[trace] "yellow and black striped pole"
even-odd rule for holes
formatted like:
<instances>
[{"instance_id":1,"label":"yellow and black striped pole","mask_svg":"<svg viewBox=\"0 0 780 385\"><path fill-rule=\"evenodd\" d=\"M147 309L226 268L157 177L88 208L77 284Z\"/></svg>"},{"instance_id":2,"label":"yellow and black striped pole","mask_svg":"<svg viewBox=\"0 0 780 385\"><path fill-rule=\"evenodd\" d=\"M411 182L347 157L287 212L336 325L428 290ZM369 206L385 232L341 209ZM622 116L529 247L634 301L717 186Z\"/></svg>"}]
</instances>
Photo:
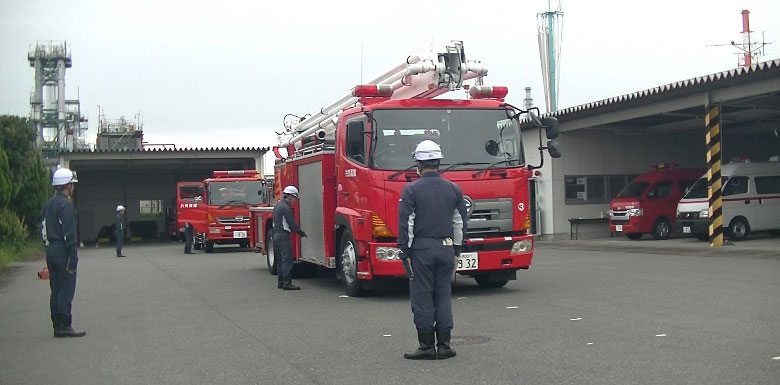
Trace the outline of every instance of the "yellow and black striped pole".
<instances>
[{"instance_id":1,"label":"yellow and black striped pole","mask_svg":"<svg viewBox=\"0 0 780 385\"><path fill-rule=\"evenodd\" d=\"M710 245L714 247L723 245L723 231L721 183L721 135L720 131L721 113L720 104L706 106L705 126L706 124L706 147L708 188L709 208L709 233Z\"/></svg>"}]
</instances>

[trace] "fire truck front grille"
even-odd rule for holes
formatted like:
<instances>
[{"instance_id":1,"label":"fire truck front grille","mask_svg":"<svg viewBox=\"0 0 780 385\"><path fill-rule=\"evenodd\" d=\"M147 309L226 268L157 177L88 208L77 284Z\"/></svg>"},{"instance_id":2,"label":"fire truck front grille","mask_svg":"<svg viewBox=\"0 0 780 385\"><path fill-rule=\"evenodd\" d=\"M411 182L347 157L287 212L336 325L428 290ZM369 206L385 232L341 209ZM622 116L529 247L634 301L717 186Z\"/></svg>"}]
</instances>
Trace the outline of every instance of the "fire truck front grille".
<instances>
[{"instance_id":1,"label":"fire truck front grille","mask_svg":"<svg viewBox=\"0 0 780 385\"><path fill-rule=\"evenodd\" d=\"M248 224L249 222L249 217L238 216L236 217L217 217L217 222L220 224L225 225L229 225Z\"/></svg>"},{"instance_id":2,"label":"fire truck front grille","mask_svg":"<svg viewBox=\"0 0 780 385\"><path fill-rule=\"evenodd\" d=\"M697 212L680 212L679 217L679 219L689 220L694 219L698 219L699 217L699 213Z\"/></svg>"},{"instance_id":3,"label":"fire truck front grille","mask_svg":"<svg viewBox=\"0 0 780 385\"><path fill-rule=\"evenodd\" d=\"M467 236L471 238L476 237L501 236L512 233L512 216L513 214L511 198L496 198L498 199L480 200L473 201L474 208L469 217L468 223Z\"/></svg>"}]
</instances>

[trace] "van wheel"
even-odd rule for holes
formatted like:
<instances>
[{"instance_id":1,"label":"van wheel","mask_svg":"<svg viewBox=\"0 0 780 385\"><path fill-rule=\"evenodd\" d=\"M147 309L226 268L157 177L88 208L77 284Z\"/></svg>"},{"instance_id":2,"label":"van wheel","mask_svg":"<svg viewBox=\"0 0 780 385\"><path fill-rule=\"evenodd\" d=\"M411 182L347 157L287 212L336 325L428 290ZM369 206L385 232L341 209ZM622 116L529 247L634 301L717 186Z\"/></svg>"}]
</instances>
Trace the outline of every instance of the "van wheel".
<instances>
[{"instance_id":1,"label":"van wheel","mask_svg":"<svg viewBox=\"0 0 780 385\"><path fill-rule=\"evenodd\" d=\"M664 218L659 218L653 225L652 237L657 240L663 240L668 239L671 232L671 227L668 220Z\"/></svg>"},{"instance_id":2,"label":"van wheel","mask_svg":"<svg viewBox=\"0 0 780 385\"><path fill-rule=\"evenodd\" d=\"M638 233L626 233L626 235L629 239L634 240L639 240L642 236L644 234Z\"/></svg>"},{"instance_id":3,"label":"van wheel","mask_svg":"<svg viewBox=\"0 0 780 385\"><path fill-rule=\"evenodd\" d=\"M274 253L273 242L273 235L271 231L268 231L266 234L265 245L267 261L268 272L272 275L278 275L277 265Z\"/></svg>"},{"instance_id":4,"label":"van wheel","mask_svg":"<svg viewBox=\"0 0 780 385\"><path fill-rule=\"evenodd\" d=\"M728 233L731 240L735 241L739 241L744 240L748 235L750 231L749 225L746 219L742 217L735 217L730 223L728 229Z\"/></svg>"},{"instance_id":5,"label":"van wheel","mask_svg":"<svg viewBox=\"0 0 780 385\"><path fill-rule=\"evenodd\" d=\"M338 259L337 273L342 281L347 295L357 297L364 295L365 291L362 286L362 282L357 278L357 245L349 231L345 231L342 236L341 244L340 248L341 252Z\"/></svg>"}]
</instances>

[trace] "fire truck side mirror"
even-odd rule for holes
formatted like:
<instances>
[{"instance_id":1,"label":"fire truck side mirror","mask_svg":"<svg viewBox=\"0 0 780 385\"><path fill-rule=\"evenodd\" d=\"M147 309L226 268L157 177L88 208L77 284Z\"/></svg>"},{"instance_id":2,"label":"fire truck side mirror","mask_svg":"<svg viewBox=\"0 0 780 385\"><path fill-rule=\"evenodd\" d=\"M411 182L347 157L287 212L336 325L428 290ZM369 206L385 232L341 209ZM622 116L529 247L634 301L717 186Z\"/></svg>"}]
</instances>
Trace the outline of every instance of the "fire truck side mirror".
<instances>
[{"instance_id":1,"label":"fire truck side mirror","mask_svg":"<svg viewBox=\"0 0 780 385\"><path fill-rule=\"evenodd\" d=\"M363 143L364 127L363 121L358 120L356 121L352 121L347 124L346 137L346 141L348 146L354 144L359 144Z\"/></svg>"},{"instance_id":2,"label":"fire truck side mirror","mask_svg":"<svg viewBox=\"0 0 780 385\"><path fill-rule=\"evenodd\" d=\"M561 154L559 145L558 141L553 139L548 141L546 147L549 153L552 158L560 158Z\"/></svg>"},{"instance_id":3,"label":"fire truck side mirror","mask_svg":"<svg viewBox=\"0 0 780 385\"><path fill-rule=\"evenodd\" d=\"M547 117L540 120L544 128L546 133L546 137L549 139L556 139L559 135L559 124L557 118L553 117Z\"/></svg>"}]
</instances>

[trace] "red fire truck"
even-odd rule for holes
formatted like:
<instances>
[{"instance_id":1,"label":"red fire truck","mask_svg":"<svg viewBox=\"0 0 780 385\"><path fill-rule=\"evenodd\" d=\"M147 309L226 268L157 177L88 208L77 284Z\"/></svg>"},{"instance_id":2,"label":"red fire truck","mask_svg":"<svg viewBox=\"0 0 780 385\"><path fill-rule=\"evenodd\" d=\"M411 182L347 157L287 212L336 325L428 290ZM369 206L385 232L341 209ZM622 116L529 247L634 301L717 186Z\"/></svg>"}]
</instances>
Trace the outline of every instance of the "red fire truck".
<instances>
[{"instance_id":1,"label":"red fire truck","mask_svg":"<svg viewBox=\"0 0 780 385\"><path fill-rule=\"evenodd\" d=\"M205 249L206 253L211 253L215 244L237 244L244 248L253 246L250 225L250 208L263 205L267 206L268 196L265 182L256 170L231 170L227 171L214 171L213 177L199 182L177 182L177 221L180 232L184 231L185 224L190 224L194 231L194 249Z\"/></svg>"},{"instance_id":2,"label":"red fire truck","mask_svg":"<svg viewBox=\"0 0 780 385\"><path fill-rule=\"evenodd\" d=\"M286 125L278 146L273 149L276 156L274 184L275 199L285 185L296 185L300 192L300 199L292 209L309 238L293 238L293 252L297 265L304 263L335 269L348 295L358 296L371 289L372 281L379 278L405 276L396 246L397 226L397 206L403 186L418 177L411 154L420 140L431 139L438 143L444 155L439 173L461 187L469 216L467 238L456 269L459 274L475 278L478 286L499 287L516 278L516 270L529 268L533 254L533 236L527 233L530 225L528 185L534 167L525 163L520 126L545 127L549 141L538 150L547 149L553 157L558 157L557 122L554 118L539 119L536 115L504 103L507 87L488 87L480 84L488 69L479 62L466 59L461 41L450 41L440 50L435 49L410 56L400 65L365 85L357 85L350 94L310 117ZM272 210L268 207L252 211L259 245L264 252L271 275L277 273L272 241ZM469 86L470 99L460 100L433 98L464 87L464 81L474 77L478 85Z\"/></svg>"}]
</instances>

